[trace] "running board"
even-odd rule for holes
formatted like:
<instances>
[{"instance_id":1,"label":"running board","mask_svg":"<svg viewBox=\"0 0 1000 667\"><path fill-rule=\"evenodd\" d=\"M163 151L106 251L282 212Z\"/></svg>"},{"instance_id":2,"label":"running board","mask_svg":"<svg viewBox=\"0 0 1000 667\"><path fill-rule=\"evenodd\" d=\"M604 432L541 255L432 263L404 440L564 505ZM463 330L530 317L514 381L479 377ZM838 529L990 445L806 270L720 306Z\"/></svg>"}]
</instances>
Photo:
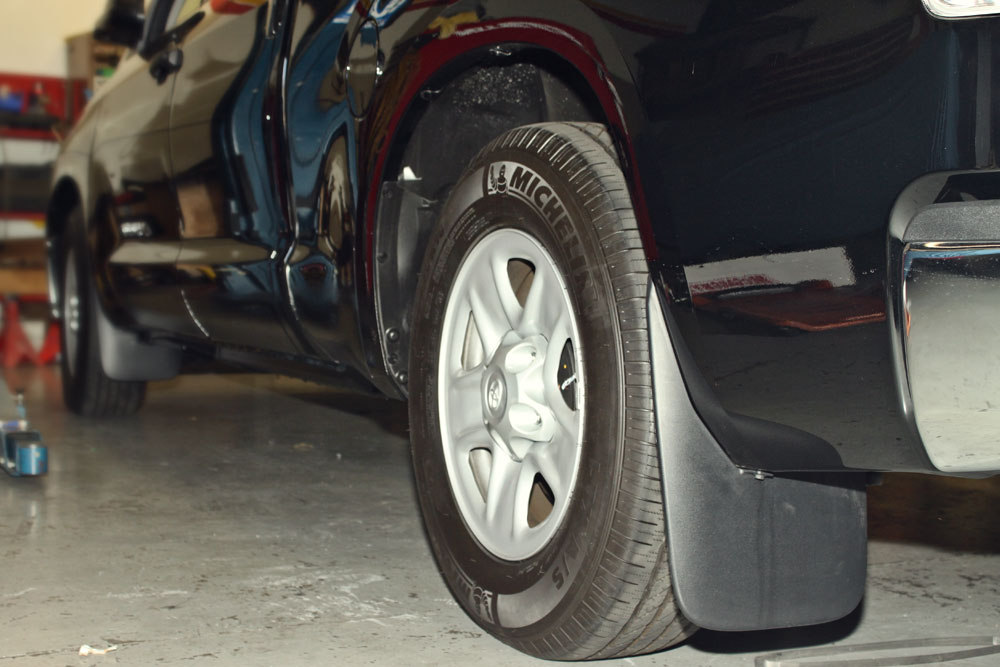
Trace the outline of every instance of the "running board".
<instances>
[{"instance_id":1,"label":"running board","mask_svg":"<svg viewBox=\"0 0 1000 667\"><path fill-rule=\"evenodd\" d=\"M847 615L859 604L864 591L867 561L865 474L852 472L785 474L778 476L736 467L701 420L689 396L667 326L667 312L660 293L652 282L647 296L654 389L672 579L676 599L683 614L696 625L713 630L738 631L800 626L832 621Z\"/></svg>"}]
</instances>

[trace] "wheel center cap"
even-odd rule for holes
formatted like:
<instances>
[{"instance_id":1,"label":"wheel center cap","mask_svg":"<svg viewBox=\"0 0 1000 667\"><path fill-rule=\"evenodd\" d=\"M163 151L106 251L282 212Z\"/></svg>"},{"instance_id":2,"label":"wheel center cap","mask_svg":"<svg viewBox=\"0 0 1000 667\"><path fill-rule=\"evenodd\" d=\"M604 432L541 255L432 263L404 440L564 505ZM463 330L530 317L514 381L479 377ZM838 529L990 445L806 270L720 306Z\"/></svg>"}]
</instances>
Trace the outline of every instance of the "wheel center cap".
<instances>
[{"instance_id":1,"label":"wheel center cap","mask_svg":"<svg viewBox=\"0 0 1000 667\"><path fill-rule=\"evenodd\" d=\"M505 412L507 404L507 384L502 372L498 369L494 369L484 377L483 388L483 398L484 414L489 421L495 424L501 420Z\"/></svg>"}]
</instances>

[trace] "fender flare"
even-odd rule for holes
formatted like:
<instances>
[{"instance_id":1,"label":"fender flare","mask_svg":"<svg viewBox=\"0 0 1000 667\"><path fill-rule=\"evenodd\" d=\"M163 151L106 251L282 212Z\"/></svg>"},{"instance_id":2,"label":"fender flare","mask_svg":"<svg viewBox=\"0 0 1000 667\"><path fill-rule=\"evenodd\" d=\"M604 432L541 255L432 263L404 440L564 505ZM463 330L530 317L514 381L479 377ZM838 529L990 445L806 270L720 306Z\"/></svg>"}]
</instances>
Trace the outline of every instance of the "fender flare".
<instances>
[{"instance_id":1,"label":"fender flare","mask_svg":"<svg viewBox=\"0 0 1000 667\"><path fill-rule=\"evenodd\" d=\"M398 56L398 60L407 61L412 67L394 69L379 85L379 91L402 89L390 98L377 93L376 104L382 106L373 113L377 125L368 131L372 145L380 148L371 165L362 215L366 252L364 257L369 285L373 285L376 217L380 185L384 181L387 158L412 105L426 87L453 80L488 55L491 49L530 48L545 52L573 67L590 86L618 148L620 165L630 185L632 199L647 257L652 261L658 256L642 181L637 171L637 160L633 139L644 121L639 98L631 83L631 76L621 54L596 17L587 25L573 25L546 18L533 19L525 16L522 3L489 3L487 8L496 14L464 23L459 16L476 16L474 3L464 2L450 7L447 12L451 20L440 18L430 23L426 32L438 34L431 41ZM587 15L582 12L565 12L565 17Z\"/></svg>"}]
</instances>

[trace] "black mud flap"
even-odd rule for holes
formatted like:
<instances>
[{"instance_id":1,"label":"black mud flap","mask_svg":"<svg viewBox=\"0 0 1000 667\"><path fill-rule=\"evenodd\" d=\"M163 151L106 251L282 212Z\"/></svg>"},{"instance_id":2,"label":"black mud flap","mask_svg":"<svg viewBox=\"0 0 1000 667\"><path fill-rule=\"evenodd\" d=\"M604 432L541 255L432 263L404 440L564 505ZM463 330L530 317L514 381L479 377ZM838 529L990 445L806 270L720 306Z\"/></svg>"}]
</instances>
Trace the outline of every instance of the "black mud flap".
<instances>
[{"instance_id":1,"label":"black mud flap","mask_svg":"<svg viewBox=\"0 0 1000 667\"><path fill-rule=\"evenodd\" d=\"M648 295L650 340L672 577L676 599L685 616L699 626L712 630L739 631L799 626L833 621L850 613L859 603L864 591L867 563L865 474L851 472L783 474L776 476L735 466L699 417L690 398L669 333L661 293L652 284Z\"/></svg>"},{"instance_id":2,"label":"black mud flap","mask_svg":"<svg viewBox=\"0 0 1000 667\"><path fill-rule=\"evenodd\" d=\"M96 290L92 290L91 297L96 320L101 364L105 375L114 380L121 381L152 381L172 379L179 374L182 360L181 348L167 345L158 345L142 342L136 334L116 327L103 311Z\"/></svg>"}]
</instances>

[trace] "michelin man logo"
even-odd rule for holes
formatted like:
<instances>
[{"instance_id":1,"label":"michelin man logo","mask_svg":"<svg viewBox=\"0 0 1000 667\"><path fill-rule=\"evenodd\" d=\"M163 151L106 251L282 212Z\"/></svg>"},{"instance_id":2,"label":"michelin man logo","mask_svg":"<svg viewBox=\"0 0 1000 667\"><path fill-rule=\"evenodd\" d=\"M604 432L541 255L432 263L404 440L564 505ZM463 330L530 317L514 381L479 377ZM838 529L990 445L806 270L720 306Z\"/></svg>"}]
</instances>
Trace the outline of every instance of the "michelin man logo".
<instances>
[{"instance_id":1,"label":"michelin man logo","mask_svg":"<svg viewBox=\"0 0 1000 667\"><path fill-rule=\"evenodd\" d=\"M534 208L554 225L560 224L567 215L565 207L553 188L541 176L524 165L511 162L498 162L490 165L486 173L484 186L488 195L502 194L512 196L522 200Z\"/></svg>"},{"instance_id":2,"label":"michelin man logo","mask_svg":"<svg viewBox=\"0 0 1000 667\"><path fill-rule=\"evenodd\" d=\"M506 164L499 164L499 178L495 175L494 170L497 165L490 165L489 176L489 183L488 194L506 194L508 185L506 177Z\"/></svg>"}]
</instances>

